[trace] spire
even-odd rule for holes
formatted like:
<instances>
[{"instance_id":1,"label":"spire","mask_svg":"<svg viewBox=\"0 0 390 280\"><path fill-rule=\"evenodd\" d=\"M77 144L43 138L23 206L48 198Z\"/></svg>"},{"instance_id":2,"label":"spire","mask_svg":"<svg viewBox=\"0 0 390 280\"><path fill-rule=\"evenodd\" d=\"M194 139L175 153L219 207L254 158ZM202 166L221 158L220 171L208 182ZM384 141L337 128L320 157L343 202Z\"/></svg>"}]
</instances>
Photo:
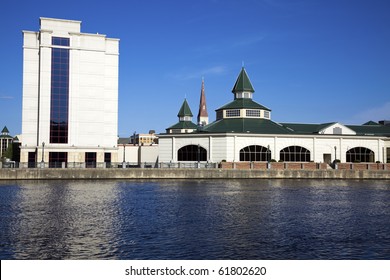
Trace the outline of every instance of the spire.
<instances>
[{"instance_id":1,"label":"spire","mask_svg":"<svg viewBox=\"0 0 390 280\"><path fill-rule=\"evenodd\" d=\"M205 93L204 84L204 78L202 77L201 93L200 97L199 110L197 118L197 121L199 126L203 126L208 124L208 114L207 110Z\"/></svg>"},{"instance_id":2,"label":"spire","mask_svg":"<svg viewBox=\"0 0 390 280\"><path fill-rule=\"evenodd\" d=\"M241 71L232 90L232 91L234 94L244 92L248 92L252 93L255 91L246 72L244 67L242 67Z\"/></svg>"},{"instance_id":3,"label":"spire","mask_svg":"<svg viewBox=\"0 0 390 280\"><path fill-rule=\"evenodd\" d=\"M186 99L184 99L184 101L179 111L177 116L180 118L189 117L193 118L193 115L188 104Z\"/></svg>"}]
</instances>

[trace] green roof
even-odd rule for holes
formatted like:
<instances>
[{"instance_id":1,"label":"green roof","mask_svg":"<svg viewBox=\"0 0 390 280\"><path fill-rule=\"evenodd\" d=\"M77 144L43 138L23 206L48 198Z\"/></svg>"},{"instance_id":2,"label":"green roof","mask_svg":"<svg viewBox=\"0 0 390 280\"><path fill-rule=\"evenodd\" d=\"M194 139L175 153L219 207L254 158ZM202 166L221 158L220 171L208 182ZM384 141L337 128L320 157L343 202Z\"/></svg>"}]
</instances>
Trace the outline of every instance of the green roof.
<instances>
[{"instance_id":1,"label":"green roof","mask_svg":"<svg viewBox=\"0 0 390 280\"><path fill-rule=\"evenodd\" d=\"M2 133L9 133L9 131L7 127L5 125L1 132Z\"/></svg>"},{"instance_id":2,"label":"green roof","mask_svg":"<svg viewBox=\"0 0 390 280\"><path fill-rule=\"evenodd\" d=\"M190 121L179 121L179 122L168 128L167 129L167 130L172 129L197 129L197 125Z\"/></svg>"},{"instance_id":3,"label":"green roof","mask_svg":"<svg viewBox=\"0 0 390 280\"><path fill-rule=\"evenodd\" d=\"M379 123L373 121L369 121L363 124L364 125L379 125Z\"/></svg>"},{"instance_id":4,"label":"green roof","mask_svg":"<svg viewBox=\"0 0 390 280\"><path fill-rule=\"evenodd\" d=\"M385 136L390 137L390 127L378 124L374 125L375 124L367 124L363 125L344 125L352 130L356 132L357 135L372 136ZM334 122L330 122L332 123L314 124L290 123L282 123L280 124L291 131L291 133L298 134L318 134L322 130L336 123Z\"/></svg>"},{"instance_id":5,"label":"green roof","mask_svg":"<svg viewBox=\"0 0 390 280\"><path fill-rule=\"evenodd\" d=\"M232 118L230 119L222 119L214 122L202 128L201 132L218 133L232 133L230 132L239 133L244 133L267 134L290 134L291 131L280 125L272 121L267 119L237 118Z\"/></svg>"},{"instance_id":6,"label":"green roof","mask_svg":"<svg viewBox=\"0 0 390 280\"><path fill-rule=\"evenodd\" d=\"M320 131L331 125L335 123L336 122L332 122L330 123L316 124L312 124L292 123L281 123L282 125L296 134L312 134L319 133L319 131Z\"/></svg>"},{"instance_id":7,"label":"green roof","mask_svg":"<svg viewBox=\"0 0 390 280\"><path fill-rule=\"evenodd\" d=\"M241 71L238 77L232 90L233 93L241 92L246 91L251 92L253 93L255 91L252 85L246 72L244 67L242 67Z\"/></svg>"},{"instance_id":8,"label":"green roof","mask_svg":"<svg viewBox=\"0 0 390 280\"><path fill-rule=\"evenodd\" d=\"M379 125L345 125L349 128L353 130L358 134L356 135L375 136L385 136L390 137L390 126L388 126L377 124Z\"/></svg>"},{"instance_id":9,"label":"green roof","mask_svg":"<svg viewBox=\"0 0 390 280\"><path fill-rule=\"evenodd\" d=\"M183 117L188 116L193 117L193 115L188 104L186 99L185 99L179 111L177 116L179 117Z\"/></svg>"},{"instance_id":10,"label":"green roof","mask_svg":"<svg viewBox=\"0 0 390 280\"><path fill-rule=\"evenodd\" d=\"M216 110L217 111L227 109L259 109L271 111L270 109L256 102L249 98L239 98L223 106Z\"/></svg>"}]
</instances>

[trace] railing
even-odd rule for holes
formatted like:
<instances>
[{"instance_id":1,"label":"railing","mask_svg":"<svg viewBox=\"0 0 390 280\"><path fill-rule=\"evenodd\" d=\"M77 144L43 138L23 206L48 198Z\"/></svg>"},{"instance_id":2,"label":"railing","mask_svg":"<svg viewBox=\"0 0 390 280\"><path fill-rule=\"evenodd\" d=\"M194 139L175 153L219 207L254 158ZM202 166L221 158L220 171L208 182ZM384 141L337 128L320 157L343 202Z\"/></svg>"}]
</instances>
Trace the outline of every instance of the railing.
<instances>
[{"instance_id":1,"label":"railing","mask_svg":"<svg viewBox=\"0 0 390 280\"><path fill-rule=\"evenodd\" d=\"M163 162L159 163L159 168L219 168L219 163L209 162Z\"/></svg>"},{"instance_id":2,"label":"railing","mask_svg":"<svg viewBox=\"0 0 390 280\"><path fill-rule=\"evenodd\" d=\"M141 163L135 162L85 162L35 162L23 163L12 161L0 162L0 168L18 168L22 169L33 168L63 168L72 169L95 168L99 169L106 168L120 169L143 168L182 168L193 169L197 168L208 169L214 169L218 168L225 169L251 169L255 170L264 169L312 170L319 169L327 169L329 168L328 164L322 163L316 163L312 162L308 163L304 162L273 162L269 163L265 162L223 162L219 163L211 162L145 162ZM355 170L390 170L390 163L385 164L379 163L338 163L334 169Z\"/></svg>"},{"instance_id":3,"label":"railing","mask_svg":"<svg viewBox=\"0 0 390 280\"><path fill-rule=\"evenodd\" d=\"M144 163L133 162L95 162L32 162L25 163L19 162L9 162L1 163L0 161L0 168L65 168L69 169L92 168L218 168L220 163L202 162L162 162L158 163L154 162L142 162Z\"/></svg>"}]
</instances>

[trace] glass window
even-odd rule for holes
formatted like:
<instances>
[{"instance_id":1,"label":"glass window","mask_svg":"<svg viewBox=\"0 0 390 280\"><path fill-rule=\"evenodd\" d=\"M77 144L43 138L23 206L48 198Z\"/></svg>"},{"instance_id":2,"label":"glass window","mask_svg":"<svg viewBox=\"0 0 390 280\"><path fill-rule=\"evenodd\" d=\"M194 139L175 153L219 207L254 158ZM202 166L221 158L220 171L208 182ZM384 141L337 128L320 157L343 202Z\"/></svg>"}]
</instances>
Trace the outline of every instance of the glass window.
<instances>
[{"instance_id":1,"label":"glass window","mask_svg":"<svg viewBox=\"0 0 390 280\"><path fill-rule=\"evenodd\" d=\"M356 147L351 149L346 152L346 161L349 162L374 162L375 158L374 153L373 151L367 148L363 147Z\"/></svg>"},{"instance_id":2,"label":"glass window","mask_svg":"<svg viewBox=\"0 0 390 280\"><path fill-rule=\"evenodd\" d=\"M63 46L69 46L70 40L69 38L56 37L52 37L52 45Z\"/></svg>"},{"instance_id":3,"label":"glass window","mask_svg":"<svg viewBox=\"0 0 390 280\"><path fill-rule=\"evenodd\" d=\"M67 162L67 152L49 152L49 168L61 168L64 161L65 165ZM66 165L64 166L66 167Z\"/></svg>"},{"instance_id":4,"label":"glass window","mask_svg":"<svg viewBox=\"0 0 390 280\"><path fill-rule=\"evenodd\" d=\"M199 145L188 145L183 147L178 150L178 161L207 161L207 153L206 149L205 149Z\"/></svg>"},{"instance_id":5,"label":"glass window","mask_svg":"<svg viewBox=\"0 0 390 280\"><path fill-rule=\"evenodd\" d=\"M271 159L271 152L269 148L257 145L253 145L251 146L247 146L240 150L240 161L270 161Z\"/></svg>"},{"instance_id":6,"label":"glass window","mask_svg":"<svg viewBox=\"0 0 390 280\"><path fill-rule=\"evenodd\" d=\"M231 110L227 110L226 113L226 117L240 117L240 110L238 109L233 109Z\"/></svg>"},{"instance_id":7,"label":"glass window","mask_svg":"<svg viewBox=\"0 0 390 280\"><path fill-rule=\"evenodd\" d=\"M250 109L252 110L247 109L249 110L246 110L246 116L249 117L260 117L261 110L260 112L260 110L256 110Z\"/></svg>"},{"instance_id":8,"label":"glass window","mask_svg":"<svg viewBox=\"0 0 390 280\"><path fill-rule=\"evenodd\" d=\"M284 161L293 162L309 162L310 160L310 151L303 147L299 146L289 146L280 151L280 160Z\"/></svg>"},{"instance_id":9,"label":"glass window","mask_svg":"<svg viewBox=\"0 0 390 280\"><path fill-rule=\"evenodd\" d=\"M95 168L96 166L96 152L86 152L85 154L85 158L86 168Z\"/></svg>"},{"instance_id":10,"label":"glass window","mask_svg":"<svg viewBox=\"0 0 390 280\"><path fill-rule=\"evenodd\" d=\"M50 117L51 115L50 124L50 143L68 143L68 109L69 87L69 49L52 48L52 58L51 81L51 110ZM69 46L69 38L52 37L52 45Z\"/></svg>"},{"instance_id":11,"label":"glass window","mask_svg":"<svg viewBox=\"0 0 390 280\"><path fill-rule=\"evenodd\" d=\"M264 118L269 119L270 117L270 112L268 111L264 111Z\"/></svg>"}]
</instances>

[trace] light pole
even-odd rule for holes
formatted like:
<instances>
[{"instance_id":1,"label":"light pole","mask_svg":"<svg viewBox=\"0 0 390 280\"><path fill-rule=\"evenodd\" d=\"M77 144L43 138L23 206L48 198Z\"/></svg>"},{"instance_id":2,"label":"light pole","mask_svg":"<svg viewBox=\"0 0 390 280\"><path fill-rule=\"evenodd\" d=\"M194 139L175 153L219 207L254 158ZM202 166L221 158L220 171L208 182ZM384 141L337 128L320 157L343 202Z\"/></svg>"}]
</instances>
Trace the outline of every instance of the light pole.
<instances>
[{"instance_id":1,"label":"light pole","mask_svg":"<svg viewBox=\"0 0 390 280\"><path fill-rule=\"evenodd\" d=\"M123 159L122 168L126 168L125 153L125 144L123 144Z\"/></svg>"},{"instance_id":2,"label":"light pole","mask_svg":"<svg viewBox=\"0 0 390 280\"><path fill-rule=\"evenodd\" d=\"M338 147L334 146L335 153L334 168L335 169L337 169L337 148Z\"/></svg>"},{"instance_id":3,"label":"light pole","mask_svg":"<svg viewBox=\"0 0 390 280\"><path fill-rule=\"evenodd\" d=\"M44 166L44 150L45 142L42 142L42 158L41 163L43 169Z\"/></svg>"},{"instance_id":4,"label":"light pole","mask_svg":"<svg viewBox=\"0 0 390 280\"><path fill-rule=\"evenodd\" d=\"M267 148L267 155L266 153L267 161L267 169L270 169L270 160L269 156L270 150L270 145L268 145Z\"/></svg>"},{"instance_id":5,"label":"light pole","mask_svg":"<svg viewBox=\"0 0 390 280\"><path fill-rule=\"evenodd\" d=\"M198 164L200 161L200 144L198 144L198 148L197 152Z\"/></svg>"}]
</instances>

